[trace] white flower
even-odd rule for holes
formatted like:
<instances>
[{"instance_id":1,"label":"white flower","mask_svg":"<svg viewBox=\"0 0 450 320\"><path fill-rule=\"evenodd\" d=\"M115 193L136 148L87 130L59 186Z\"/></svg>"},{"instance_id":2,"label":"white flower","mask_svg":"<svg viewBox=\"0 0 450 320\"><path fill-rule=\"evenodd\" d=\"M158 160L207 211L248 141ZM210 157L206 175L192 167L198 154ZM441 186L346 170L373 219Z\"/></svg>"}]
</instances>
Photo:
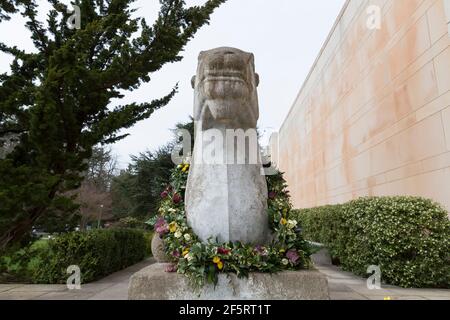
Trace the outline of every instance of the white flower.
<instances>
[{"instance_id":1,"label":"white flower","mask_svg":"<svg viewBox=\"0 0 450 320\"><path fill-rule=\"evenodd\" d=\"M185 235L184 233L184 238L186 241L190 241L191 240L191 236L190 235L186 233Z\"/></svg>"},{"instance_id":2,"label":"white flower","mask_svg":"<svg viewBox=\"0 0 450 320\"><path fill-rule=\"evenodd\" d=\"M295 220L288 220L287 225L287 226L289 229L293 229L297 226L298 222Z\"/></svg>"},{"instance_id":3,"label":"white flower","mask_svg":"<svg viewBox=\"0 0 450 320\"><path fill-rule=\"evenodd\" d=\"M187 261L191 261L194 257L189 253L185 256L185 259L187 259Z\"/></svg>"},{"instance_id":4,"label":"white flower","mask_svg":"<svg viewBox=\"0 0 450 320\"><path fill-rule=\"evenodd\" d=\"M283 265L288 265L289 264L289 260L285 258L281 260L281 261Z\"/></svg>"},{"instance_id":5,"label":"white flower","mask_svg":"<svg viewBox=\"0 0 450 320\"><path fill-rule=\"evenodd\" d=\"M174 235L177 239L178 238L182 237L182 232L180 231L176 231Z\"/></svg>"},{"instance_id":6,"label":"white flower","mask_svg":"<svg viewBox=\"0 0 450 320\"><path fill-rule=\"evenodd\" d=\"M176 209L172 208L168 209L168 212L173 213L177 212L176 211Z\"/></svg>"}]
</instances>

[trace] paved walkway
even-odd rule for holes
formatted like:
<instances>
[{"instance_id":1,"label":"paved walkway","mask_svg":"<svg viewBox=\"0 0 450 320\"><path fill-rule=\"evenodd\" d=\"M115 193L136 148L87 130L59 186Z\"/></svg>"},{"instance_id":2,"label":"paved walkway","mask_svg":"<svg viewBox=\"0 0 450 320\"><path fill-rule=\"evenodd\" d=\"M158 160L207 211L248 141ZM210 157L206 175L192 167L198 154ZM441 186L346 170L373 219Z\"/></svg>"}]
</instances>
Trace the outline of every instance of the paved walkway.
<instances>
[{"instance_id":1,"label":"paved walkway","mask_svg":"<svg viewBox=\"0 0 450 320\"><path fill-rule=\"evenodd\" d=\"M36 285L6 284L0 284L0 300L128 300L128 283L131 275L154 262L153 257L128 268L110 275L96 282L86 284L81 286L81 290L68 290L66 285Z\"/></svg>"},{"instance_id":2,"label":"paved walkway","mask_svg":"<svg viewBox=\"0 0 450 320\"><path fill-rule=\"evenodd\" d=\"M369 290L367 287L367 280L348 272L343 271L338 267L332 265L326 250L323 250L313 256L313 260L317 269L326 275L328 279L330 295L331 300L450 300L450 290L430 289L406 289L398 287L386 285L381 285L381 290Z\"/></svg>"},{"instance_id":3,"label":"paved walkway","mask_svg":"<svg viewBox=\"0 0 450 320\"><path fill-rule=\"evenodd\" d=\"M131 275L154 262L152 258L131 267L111 275L99 281L90 284L82 285L82 290L73 290L69 291L65 285L38 285L0 284L0 300L10 299L31 300L126 300L128 293L128 283ZM381 290L369 290L366 284L366 280L347 272L342 271L338 267L331 265L330 260L325 251L321 251L313 256L313 260L318 270L327 276L329 284L330 296L332 300L383 300L387 299L398 300L450 300L450 290L424 289L403 289L398 287L383 285Z\"/></svg>"}]
</instances>

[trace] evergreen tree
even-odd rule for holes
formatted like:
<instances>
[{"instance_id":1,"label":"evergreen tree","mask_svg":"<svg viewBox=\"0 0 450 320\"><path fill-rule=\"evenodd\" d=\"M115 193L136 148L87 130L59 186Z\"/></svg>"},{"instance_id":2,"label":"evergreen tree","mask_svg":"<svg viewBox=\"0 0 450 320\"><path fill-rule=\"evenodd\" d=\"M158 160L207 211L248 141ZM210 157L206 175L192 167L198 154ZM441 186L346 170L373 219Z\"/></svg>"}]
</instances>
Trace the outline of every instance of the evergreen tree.
<instances>
[{"instance_id":1,"label":"evergreen tree","mask_svg":"<svg viewBox=\"0 0 450 320\"><path fill-rule=\"evenodd\" d=\"M115 177L112 181L111 188L113 206L113 213L116 218L131 216L141 219L153 216L157 213L161 198L160 195L163 190L170 182L171 170L175 167L172 158L172 152L174 148L180 141L175 131L183 129L189 131L192 139L191 143L193 147L194 127L194 122L192 117L189 122L176 124L174 131L174 139L163 146L159 147L156 151L148 151L132 157L132 161L127 170L122 171L119 176Z\"/></svg>"},{"instance_id":2,"label":"evergreen tree","mask_svg":"<svg viewBox=\"0 0 450 320\"><path fill-rule=\"evenodd\" d=\"M176 86L165 96L146 103L133 103L111 107L111 101L122 98L124 92L136 89L143 83L151 80L150 75L159 70L165 64L181 60L180 52L201 26L207 24L213 11L226 0L207 0L203 6L186 7L184 0L160 0L161 6L157 19L151 27L143 18L131 18L135 10L130 7L134 0L76 0L72 3L80 8L81 29L74 28L66 23L73 15L68 7L57 0L46 0L52 5L46 23L37 20L37 0L8 0L1 2L0 13L3 19L18 8L25 19L37 52L27 52L0 42L0 51L14 57L9 74L0 74L0 138L13 135L19 139L13 151L0 160L0 250L26 236L39 218L55 210L74 210L73 201L63 194L79 187L94 145L113 143L125 137L119 131L147 118L157 109L167 105L176 92Z\"/></svg>"},{"instance_id":3,"label":"evergreen tree","mask_svg":"<svg viewBox=\"0 0 450 320\"><path fill-rule=\"evenodd\" d=\"M9 20L10 16L9 15L16 12L17 11L17 7L15 6L21 1L19 0L0 0L0 21L5 20Z\"/></svg>"}]
</instances>

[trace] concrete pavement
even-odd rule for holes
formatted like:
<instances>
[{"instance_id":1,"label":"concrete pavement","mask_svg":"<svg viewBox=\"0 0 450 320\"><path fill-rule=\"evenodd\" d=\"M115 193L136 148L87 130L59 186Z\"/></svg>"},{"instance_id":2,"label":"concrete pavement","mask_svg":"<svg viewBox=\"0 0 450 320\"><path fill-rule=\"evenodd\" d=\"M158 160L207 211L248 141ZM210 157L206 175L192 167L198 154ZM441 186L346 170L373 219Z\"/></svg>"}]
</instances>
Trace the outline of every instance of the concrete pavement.
<instances>
[{"instance_id":1,"label":"concrete pavement","mask_svg":"<svg viewBox=\"0 0 450 320\"><path fill-rule=\"evenodd\" d=\"M82 285L80 290L71 290L67 289L66 285L40 285L6 284L0 284L0 300L127 300L128 296L128 284L130 276L145 267L155 262L152 257L146 260L121 271L112 274L98 281L91 283Z\"/></svg>"},{"instance_id":2,"label":"concrete pavement","mask_svg":"<svg viewBox=\"0 0 450 320\"><path fill-rule=\"evenodd\" d=\"M68 290L65 285L34 285L12 284L0 284L0 300L96 300L126 300L128 297L128 285L131 275L153 263L155 259L151 258L140 263L106 277L96 282L88 284L82 286L81 290ZM313 260L317 269L326 275L328 279L330 296L332 300L450 300L450 290L428 289L405 289L393 286L383 285L381 290L368 290L365 279L358 277L348 272L343 271L337 267L332 265L330 259L324 249L313 256Z\"/></svg>"},{"instance_id":3,"label":"concrete pavement","mask_svg":"<svg viewBox=\"0 0 450 320\"><path fill-rule=\"evenodd\" d=\"M380 290L369 290L367 286L367 280L363 278L356 276L352 273L343 271L338 267L331 264L331 260L328 255L327 251L324 249L313 255L313 261L317 269L326 275L328 280L330 296L331 300L450 300L450 290L436 289L406 289L394 286L386 285L382 284Z\"/></svg>"}]
</instances>

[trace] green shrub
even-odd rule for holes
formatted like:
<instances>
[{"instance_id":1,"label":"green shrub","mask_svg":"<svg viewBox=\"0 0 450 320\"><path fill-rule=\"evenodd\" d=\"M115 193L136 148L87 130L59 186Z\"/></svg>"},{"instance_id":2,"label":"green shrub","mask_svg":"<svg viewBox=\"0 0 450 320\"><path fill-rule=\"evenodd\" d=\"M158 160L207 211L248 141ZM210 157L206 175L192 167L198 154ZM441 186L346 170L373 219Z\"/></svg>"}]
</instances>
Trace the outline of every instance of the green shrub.
<instances>
[{"instance_id":1,"label":"green shrub","mask_svg":"<svg viewBox=\"0 0 450 320\"><path fill-rule=\"evenodd\" d=\"M10 250L2 255L0 258L0 283L10 282L12 281L16 282L27 281L26 270L27 263L29 259L27 255L27 251L24 249L14 250Z\"/></svg>"},{"instance_id":2,"label":"green shrub","mask_svg":"<svg viewBox=\"0 0 450 320\"><path fill-rule=\"evenodd\" d=\"M10 255L4 256L0 259L3 270L19 281L50 284L57 283L65 283L69 276L66 271L69 266L76 265L80 267L82 283L93 281L141 261L148 255L148 245L143 231L128 229L101 229L92 231L67 233L47 241L39 240L27 248L23 248Z\"/></svg>"},{"instance_id":3,"label":"green shrub","mask_svg":"<svg viewBox=\"0 0 450 320\"><path fill-rule=\"evenodd\" d=\"M34 242L29 246L24 248L16 247L11 248L0 257L0 282L32 282L32 271L41 260L41 256L48 248L48 240L42 239Z\"/></svg>"},{"instance_id":4,"label":"green shrub","mask_svg":"<svg viewBox=\"0 0 450 320\"><path fill-rule=\"evenodd\" d=\"M343 268L361 276L367 276L366 272L369 265L377 265L381 267L383 282L404 287L429 287L450 288L450 223L447 212L441 206L426 199L414 197L376 197L374 198L363 198L349 202L343 205L330 206L301 210L297 210L297 215L303 227L304 234L307 239L325 244L330 250L331 255L338 259Z\"/></svg>"},{"instance_id":5,"label":"green shrub","mask_svg":"<svg viewBox=\"0 0 450 320\"><path fill-rule=\"evenodd\" d=\"M331 206L331 205L311 209L295 210L293 215L297 214L298 220L301 220L301 224L305 238L322 244L335 243L338 241L338 235L339 217L340 219L339 213L342 209L342 205L337 205Z\"/></svg>"}]
</instances>

